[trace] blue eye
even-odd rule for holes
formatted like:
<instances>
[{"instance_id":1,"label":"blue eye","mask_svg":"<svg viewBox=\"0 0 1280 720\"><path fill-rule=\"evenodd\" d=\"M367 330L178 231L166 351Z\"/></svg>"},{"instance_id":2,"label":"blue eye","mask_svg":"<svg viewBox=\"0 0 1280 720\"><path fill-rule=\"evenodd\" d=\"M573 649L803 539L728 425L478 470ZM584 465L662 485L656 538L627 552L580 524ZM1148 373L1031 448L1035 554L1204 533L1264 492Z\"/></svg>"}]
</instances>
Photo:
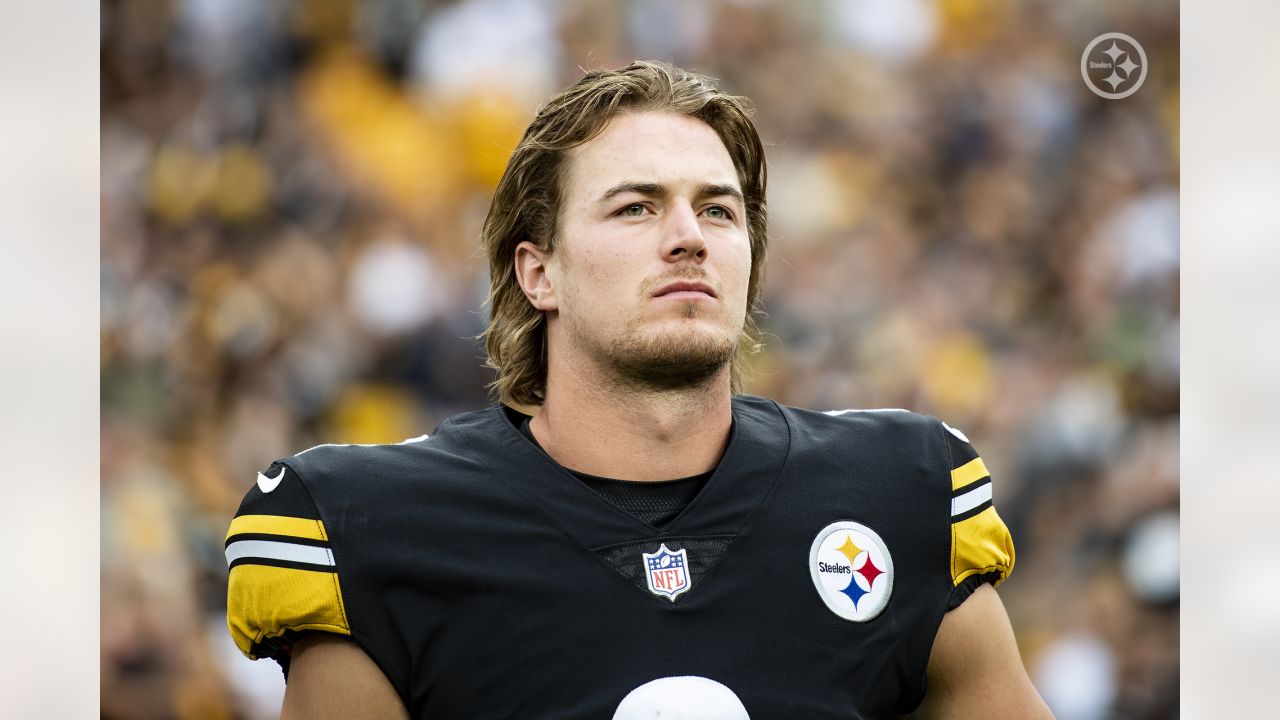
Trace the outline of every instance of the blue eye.
<instances>
[{"instance_id":1,"label":"blue eye","mask_svg":"<svg viewBox=\"0 0 1280 720\"><path fill-rule=\"evenodd\" d=\"M706 211L709 217L718 220L729 220L733 218L727 209L721 206L712 206Z\"/></svg>"}]
</instances>

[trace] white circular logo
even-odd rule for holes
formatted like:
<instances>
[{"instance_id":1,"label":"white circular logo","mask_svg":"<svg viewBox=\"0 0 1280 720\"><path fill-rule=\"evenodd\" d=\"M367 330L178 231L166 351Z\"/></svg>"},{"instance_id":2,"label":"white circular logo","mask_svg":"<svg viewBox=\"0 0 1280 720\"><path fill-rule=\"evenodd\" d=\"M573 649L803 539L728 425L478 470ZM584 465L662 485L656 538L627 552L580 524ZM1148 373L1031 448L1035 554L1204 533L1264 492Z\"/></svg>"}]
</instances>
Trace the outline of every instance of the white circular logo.
<instances>
[{"instance_id":1,"label":"white circular logo","mask_svg":"<svg viewBox=\"0 0 1280 720\"><path fill-rule=\"evenodd\" d=\"M1148 64L1144 49L1134 38L1122 33L1110 32L1098 36L1089 43L1081 57L1081 73L1085 83L1093 93L1108 99L1121 99L1133 94L1141 87L1148 74Z\"/></svg>"},{"instance_id":2,"label":"white circular logo","mask_svg":"<svg viewBox=\"0 0 1280 720\"><path fill-rule=\"evenodd\" d=\"M828 525L819 532L811 547L809 562L812 577L819 595L830 610L842 618L856 622L866 622L878 616L887 605L892 591L894 575L892 559L885 544L878 534L864 525L851 521L838 521Z\"/></svg>"},{"instance_id":3,"label":"white circular logo","mask_svg":"<svg viewBox=\"0 0 1280 720\"><path fill-rule=\"evenodd\" d=\"M733 691L721 683L701 676L659 677L632 690L622 701L613 715L614 720L652 720L656 718L669 718L673 720L751 720L741 701Z\"/></svg>"}]
</instances>

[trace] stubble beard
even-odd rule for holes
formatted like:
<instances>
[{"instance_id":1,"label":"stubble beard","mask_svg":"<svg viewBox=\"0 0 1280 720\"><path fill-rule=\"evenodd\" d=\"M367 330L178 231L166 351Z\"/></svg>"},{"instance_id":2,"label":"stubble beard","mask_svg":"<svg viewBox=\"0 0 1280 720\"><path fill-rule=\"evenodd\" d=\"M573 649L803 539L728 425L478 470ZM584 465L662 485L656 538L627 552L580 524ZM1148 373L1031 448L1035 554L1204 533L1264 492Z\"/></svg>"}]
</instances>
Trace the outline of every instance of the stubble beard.
<instances>
[{"instance_id":1,"label":"stubble beard","mask_svg":"<svg viewBox=\"0 0 1280 720\"><path fill-rule=\"evenodd\" d=\"M730 363L737 349L737 337L697 328L682 328L676 331L644 332L638 320L631 320L622 334L605 347L596 349L593 354L623 387L635 390L668 392L692 388L705 384ZM694 302L688 302L681 311L684 319L695 319L700 310Z\"/></svg>"}]
</instances>

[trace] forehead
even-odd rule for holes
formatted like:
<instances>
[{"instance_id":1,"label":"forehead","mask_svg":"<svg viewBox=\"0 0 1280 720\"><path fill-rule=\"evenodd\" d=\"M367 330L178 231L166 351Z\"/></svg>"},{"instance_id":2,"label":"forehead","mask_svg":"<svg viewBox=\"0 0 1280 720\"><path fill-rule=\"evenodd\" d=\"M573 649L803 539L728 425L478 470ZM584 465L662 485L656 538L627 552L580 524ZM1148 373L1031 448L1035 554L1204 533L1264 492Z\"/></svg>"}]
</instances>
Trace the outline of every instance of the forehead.
<instances>
[{"instance_id":1,"label":"forehead","mask_svg":"<svg viewBox=\"0 0 1280 720\"><path fill-rule=\"evenodd\" d=\"M625 181L649 181L672 185L712 183L739 186L737 174L730 156L722 141L711 127L699 119L668 112L640 112L624 114L614 118L598 136L570 151L566 187L570 198L585 200L584 194L593 194Z\"/></svg>"}]
</instances>

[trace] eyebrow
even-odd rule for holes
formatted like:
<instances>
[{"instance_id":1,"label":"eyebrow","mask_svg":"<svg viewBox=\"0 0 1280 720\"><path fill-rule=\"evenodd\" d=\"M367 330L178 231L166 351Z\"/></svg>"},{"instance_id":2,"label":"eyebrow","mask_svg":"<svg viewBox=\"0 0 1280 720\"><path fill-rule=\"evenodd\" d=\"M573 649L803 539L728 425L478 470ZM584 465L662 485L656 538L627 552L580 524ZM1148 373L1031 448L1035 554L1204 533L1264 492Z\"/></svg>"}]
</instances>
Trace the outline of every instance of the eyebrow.
<instances>
[{"instance_id":1,"label":"eyebrow","mask_svg":"<svg viewBox=\"0 0 1280 720\"><path fill-rule=\"evenodd\" d=\"M624 181L605 191L595 203L602 205L620 194L633 193L650 197L658 197L666 195L670 192L668 187L659 183L631 181ZM739 203L745 206L744 196L736 187L726 184L705 183L698 186L695 193L695 197L726 196L734 198Z\"/></svg>"}]
</instances>

